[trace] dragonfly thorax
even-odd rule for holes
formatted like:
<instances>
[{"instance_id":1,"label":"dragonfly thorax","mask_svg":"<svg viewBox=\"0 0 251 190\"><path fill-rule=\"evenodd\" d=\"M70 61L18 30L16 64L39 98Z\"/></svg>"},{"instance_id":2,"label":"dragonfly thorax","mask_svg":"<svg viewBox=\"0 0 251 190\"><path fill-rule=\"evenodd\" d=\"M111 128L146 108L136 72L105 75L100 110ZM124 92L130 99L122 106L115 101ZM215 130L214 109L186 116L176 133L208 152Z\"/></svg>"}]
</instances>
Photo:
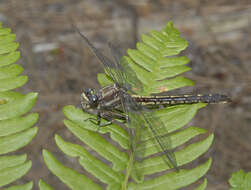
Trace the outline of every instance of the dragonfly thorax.
<instances>
[{"instance_id":1,"label":"dragonfly thorax","mask_svg":"<svg viewBox=\"0 0 251 190\"><path fill-rule=\"evenodd\" d=\"M98 101L99 99L94 89L88 88L89 89L84 89L83 93L81 95L81 102L83 109L96 108L98 105Z\"/></svg>"}]
</instances>

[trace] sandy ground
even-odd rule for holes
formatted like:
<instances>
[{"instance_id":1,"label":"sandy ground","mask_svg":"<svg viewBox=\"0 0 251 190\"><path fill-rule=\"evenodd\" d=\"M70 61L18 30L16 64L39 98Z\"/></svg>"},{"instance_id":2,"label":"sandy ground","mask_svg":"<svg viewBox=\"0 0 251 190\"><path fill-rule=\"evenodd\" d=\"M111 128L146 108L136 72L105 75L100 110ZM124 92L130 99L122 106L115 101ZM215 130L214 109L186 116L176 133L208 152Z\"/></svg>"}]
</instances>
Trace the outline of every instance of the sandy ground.
<instances>
[{"instance_id":1,"label":"sandy ground","mask_svg":"<svg viewBox=\"0 0 251 190\"><path fill-rule=\"evenodd\" d=\"M57 132L73 142L78 142L62 123L63 115L61 111L62 107L69 104L78 106L81 92L84 87L93 87L98 88L96 74L102 71L102 67L80 39L78 35L71 28L72 21L85 33L98 48L105 48L106 41L119 41L123 48L133 48L140 38L140 34L148 32L152 29L161 29L170 19L180 31L183 37L189 41L189 47L182 53L191 59L190 66L194 69L185 75L196 82L196 87L185 89L184 92L218 92L226 94L232 97L234 103L227 105L214 105L204 108L190 124L202 127L215 132L215 139L214 144L206 156L212 156L214 160L212 168L207 174L208 182L208 189L228 189L228 180L232 172L236 171L241 168L247 171L251 171L251 106L250 88L251 76L251 56L250 52L251 44L251 2L247 0L240 1L224 0L215 1L183 0L179 1L165 0L142 0L134 1L112 0L108 1L98 0L76 0L72 1L62 0L43 0L38 1L26 0L1 0L0 5L0 21L6 26L12 28L17 37L23 57L19 62L25 69L25 74L29 75L29 82L21 90L25 92L34 91L39 92L39 98L33 111L40 113L39 125L40 129L38 135L31 144L22 150L28 153L33 163L33 169L17 183L21 183L31 180L37 181L42 178L56 189L68 189L54 176L50 173L44 165L41 155L42 148L47 148L51 151L62 161L67 165L83 172L75 159L64 157L55 145L54 136Z\"/></svg>"}]
</instances>

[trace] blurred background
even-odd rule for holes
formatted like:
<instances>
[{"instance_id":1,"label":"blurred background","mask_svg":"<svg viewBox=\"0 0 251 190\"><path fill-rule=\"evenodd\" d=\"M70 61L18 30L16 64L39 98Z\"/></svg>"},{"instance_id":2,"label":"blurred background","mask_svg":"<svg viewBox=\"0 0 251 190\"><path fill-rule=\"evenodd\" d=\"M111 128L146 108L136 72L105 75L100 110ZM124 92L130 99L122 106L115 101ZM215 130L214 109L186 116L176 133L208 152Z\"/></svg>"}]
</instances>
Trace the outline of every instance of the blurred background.
<instances>
[{"instance_id":1,"label":"blurred background","mask_svg":"<svg viewBox=\"0 0 251 190\"><path fill-rule=\"evenodd\" d=\"M73 30L71 24L74 23L100 49L106 48L106 41L113 41L118 42L123 49L134 48L142 33L146 33L153 29L160 30L171 20L184 38L189 42L189 47L182 54L190 57L192 70L184 75L196 82L194 87L182 89L184 93L213 93L217 92L229 95L234 101L229 105L210 105L200 111L190 125L200 126L215 133L215 142L206 156L212 156L214 161L210 170L207 174L208 182L208 189L229 189L228 180L232 173L242 168L246 171L251 171L251 82L251 4L250 0L235 1L231 0L208 1L202 0L182 0L178 1L166 0L74 0L69 1L65 0L18 0L0 0L0 19L4 27L10 27L17 36L17 40L20 44L21 58L19 63L25 68L24 72L29 76L29 82L20 90L25 93L32 91L40 92L34 111L40 114L38 125L40 129L38 134L31 144L23 149L29 156L33 163L32 170L17 183L32 180L38 181L40 177L57 189L69 189L53 176L44 165L41 155L42 148L46 148L53 152L60 161L84 174L84 172L74 159L64 156L55 145L54 138L56 132L73 142L78 142L76 138L65 128L62 121L64 117L61 110L66 105L80 106L80 95L83 88L88 87L99 88L96 78L96 74L103 71L102 66L88 49L77 33Z\"/></svg>"}]
</instances>

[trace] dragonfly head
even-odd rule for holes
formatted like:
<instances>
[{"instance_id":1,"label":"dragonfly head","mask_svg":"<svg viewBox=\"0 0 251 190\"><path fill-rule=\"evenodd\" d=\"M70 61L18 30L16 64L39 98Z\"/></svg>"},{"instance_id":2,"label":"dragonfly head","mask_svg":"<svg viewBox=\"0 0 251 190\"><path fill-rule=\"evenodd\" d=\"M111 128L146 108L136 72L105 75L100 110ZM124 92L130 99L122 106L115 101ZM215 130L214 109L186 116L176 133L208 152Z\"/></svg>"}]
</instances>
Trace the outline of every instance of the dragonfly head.
<instances>
[{"instance_id":1,"label":"dragonfly head","mask_svg":"<svg viewBox=\"0 0 251 190\"><path fill-rule=\"evenodd\" d=\"M83 109L88 109L97 107L98 103L98 97L94 89L88 88L89 89L84 89L83 93L81 95L81 104Z\"/></svg>"}]
</instances>

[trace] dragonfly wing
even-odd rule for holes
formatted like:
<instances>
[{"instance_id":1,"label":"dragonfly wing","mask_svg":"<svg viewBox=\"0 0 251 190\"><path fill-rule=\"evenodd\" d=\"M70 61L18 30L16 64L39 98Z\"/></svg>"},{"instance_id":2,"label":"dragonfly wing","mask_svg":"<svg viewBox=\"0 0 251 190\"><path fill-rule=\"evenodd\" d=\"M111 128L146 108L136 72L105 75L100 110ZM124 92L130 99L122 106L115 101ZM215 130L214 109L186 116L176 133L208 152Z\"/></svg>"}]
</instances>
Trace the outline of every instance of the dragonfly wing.
<instances>
[{"instance_id":1,"label":"dragonfly wing","mask_svg":"<svg viewBox=\"0 0 251 190\"><path fill-rule=\"evenodd\" d=\"M123 55L119 47L112 44L113 43L108 43L108 45L114 58L117 69L118 67L122 72L120 76L120 77L124 78L119 81L122 81L121 86L125 87L129 92L134 93L139 93L143 92L143 85L141 81L138 78L136 74L131 68L129 65L128 60L130 58L123 57Z\"/></svg>"},{"instance_id":2,"label":"dragonfly wing","mask_svg":"<svg viewBox=\"0 0 251 190\"><path fill-rule=\"evenodd\" d=\"M148 128L148 131L144 131L147 133L148 132L152 133L152 137L149 137L156 142L157 142L157 148L164 153L164 160L168 165L171 168L176 168L174 169L178 170L177 162L173 151L172 148L172 144L170 134L167 129L163 122L162 122L160 118L156 117L153 112L147 110L145 111L141 111L141 114ZM142 135L145 136L147 135Z\"/></svg>"},{"instance_id":3,"label":"dragonfly wing","mask_svg":"<svg viewBox=\"0 0 251 190\"><path fill-rule=\"evenodd\" d=\"M108 45L114 58L114 61L110 59L106 56L93 45L85 35L81 33L77 27L73 26L75 29L77 31L87 44L101 63L103 64L106 74L111 77L114 82L125 88L130 89L138 89L138 92L142 92L143 86L140 81L137 77L136 73L130 68L128 63L126 59L124 58L123 57L121 52L118 47L115 47L112 43L108 43Z\"/></svg>"},{"instance_id":4,"label":"dragonfly wing","mask_svg":"<svg viewBox=\"0 0 251 190\"><path fill-rule=\"evenodd\" d=\"M123 77L121 76L123 71L121 69L123 68L120 65L116 64L110 59L107 57L92 44L86 36L82 33L81 33L77 27L74 27L76 31L77 31L87 44L88 46L92 51L98 59L103 65L107 74L110 76L115 83L120 84L123 82Z\"/></svg>"},{"instance_id":5,"label":"dragonfly wing","mask_svg":"<svg viewBox=\"0 0 251 190\"><path fill-rule=\"evenodd\" d=\"M145 126L144 118L141 117L140 112L137 111L140 109L140 105L138 105L130 95L126 93L121 94L121 99L122 107L127 116L127 125L129 133L131 154L133 157L134 161L143 161L144 150L145 150L142 143L142 135L143 131L147 130ZM143 173L140 171L142 170L137 167L137 164L134 164L134 168L131 173L134 180L139 181L137 182L142 182L144 179ZM139 148L140 147L141 152L137 151Z\"/></svg>"},{"instance_id":6,"label":"dragonfly wing","mask_svg":"<svg viewBox=\"0 0 251 190\"><path fill-rule=\"evenodd\" d=\"M171 168L178 170L176 159L174 154L172 150L171 151L172 146L170 136L166 128L163 123L148 110L145 109L139 104L127 93L121 94L122 106L127 116L127 123L129 131L130 140L131 146L131 150L134 156L134 160L140 162L144 160L147 156L145 153L147 149L146 148L146 141L152 140L153 146L158 149L154 154L157 152L161 152L164 154L163 158L165 163ZM141 181L145 178L142 175L142 168L137 168L137 163L134 169L132 175L136 177L137 180Z\"/></svg>"},{"instance_id":7,"label":"dragonfly wing","mask_svg":"<svg viewBox=\"0 0 251 190\"><path fill-rule=\"evenodd\" d=\"M127 122L128 126L131 145L132 150L134 151L138 149L138 147L142 142L142 138L143 130L146 130L145 126L144 117L143 119L139 111L141 109L141 105L137 104L133 98L128 94L127 93L122 95L122 106L127 116ZM135 157L140 159L143 158L137 155L139 153L135 152L134 153Z\"/></svg>"}]
</instances>

